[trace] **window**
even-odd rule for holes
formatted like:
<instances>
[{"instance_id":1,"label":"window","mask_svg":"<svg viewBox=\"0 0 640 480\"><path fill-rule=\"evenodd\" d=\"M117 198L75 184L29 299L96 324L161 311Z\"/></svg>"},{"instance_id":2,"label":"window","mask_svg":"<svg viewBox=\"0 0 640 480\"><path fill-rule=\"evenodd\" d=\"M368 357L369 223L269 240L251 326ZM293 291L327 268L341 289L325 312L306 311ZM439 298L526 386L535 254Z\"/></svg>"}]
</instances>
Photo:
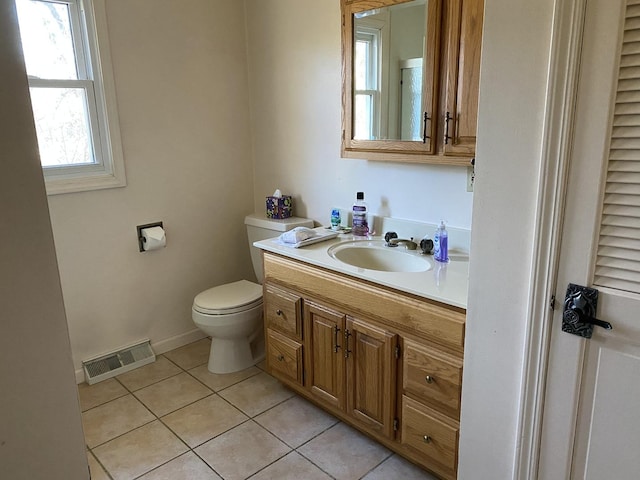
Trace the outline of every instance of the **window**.
<instances>
[{"instance_id":1,"label":"window","mask_svg":"<svg viewBox=\"0 0 640 480\"><path fill-rule=\"evenodd\" d=\"M104 0L16 0L22 42L42 166L48 193L53 194L125 186L124 170L107 39L103 36L99 42L99 33L106 34Z\"/></svg>"},{"instance_id":2,"label":"window","mask_svg":"<svg viewBox=\"0 0 640 480\"><path fill-rule=\"evenodd\" d=\"M354 60L354 103L355 117L356 121L354 125L354 139L374 139L379 138L380 96L380 30L359 25L355 33Z\"/></svg>"}]
</instances>

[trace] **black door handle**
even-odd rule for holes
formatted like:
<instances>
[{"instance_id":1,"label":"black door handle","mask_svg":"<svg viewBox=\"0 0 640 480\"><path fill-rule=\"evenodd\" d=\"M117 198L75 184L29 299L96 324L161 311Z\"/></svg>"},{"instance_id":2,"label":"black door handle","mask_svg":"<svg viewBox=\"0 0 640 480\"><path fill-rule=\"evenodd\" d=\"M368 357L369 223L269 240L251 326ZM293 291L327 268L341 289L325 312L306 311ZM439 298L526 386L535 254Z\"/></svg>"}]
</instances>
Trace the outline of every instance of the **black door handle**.
<instances>
[{"instance_id":1,"label":"black door handle","mask_svg":"<svg viewBox=\"0 0 640 480\"><path fill-rule=\"evenodd\" d=\"M563 311L563 320L572 324L582 323L596 325L594 326L599 326L608 330L612 330L612 325L608 322L594 318L585 314L584 312L577 308L573 309Z\"/></svg>"},{"instance_id":2,"label":"black door handle","mask_svg":"<svg viewBox=\"0 0 640 480\"><path fill-rule=\"evenodd\" d=\"M597 309L598 294L598 290L573 284L569 284L564 302L562 330L585 338L591 338L593 330L593 326L598 326L612 331L612 325L608 322L595 318L595 314Z\"/></svg>"}]
</instances>

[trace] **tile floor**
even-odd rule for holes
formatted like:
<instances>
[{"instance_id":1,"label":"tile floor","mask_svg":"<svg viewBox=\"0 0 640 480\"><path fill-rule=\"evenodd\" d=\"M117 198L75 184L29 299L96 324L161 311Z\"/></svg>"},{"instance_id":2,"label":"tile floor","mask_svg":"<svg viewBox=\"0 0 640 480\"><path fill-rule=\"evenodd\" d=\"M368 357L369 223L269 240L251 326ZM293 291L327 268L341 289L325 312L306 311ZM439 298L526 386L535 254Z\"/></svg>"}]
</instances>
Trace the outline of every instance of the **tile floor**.
<instances>
[{"instance_id":1,"label":"tile floor","mask_svg":"<svg viewBox=\"0 0 640 480\"><path fill-rule=\"evenodd\" d=\"M93 385L79 384L79 392L88 458L93 479L194 480L272 480L357 480L435 480L431 476L290 391L257 366L238 373L219 375L209 373L206 366L210 344L207 338L156 357L156 362Z\"/></svg>"}]
</instances>

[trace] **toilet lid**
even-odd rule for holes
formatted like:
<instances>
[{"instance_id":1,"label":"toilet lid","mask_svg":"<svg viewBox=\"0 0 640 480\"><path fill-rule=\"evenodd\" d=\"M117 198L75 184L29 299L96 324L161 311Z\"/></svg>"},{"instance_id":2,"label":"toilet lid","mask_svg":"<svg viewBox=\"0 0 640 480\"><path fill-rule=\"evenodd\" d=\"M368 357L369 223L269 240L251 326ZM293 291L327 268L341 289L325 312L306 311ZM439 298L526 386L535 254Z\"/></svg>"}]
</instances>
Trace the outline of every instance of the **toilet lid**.
<instances>
[{"instance_id":1,"label":"toilet lid","mask_svg":"<svg viewBox=\"0 0 640 480\"><path fill-rule=\"evenodd\" d=\"M200 293L195 297L193 307L197 311L201 313L215 315L235 313L250 309L261 304L262 300L262 286L258 284L243 280L211 288Z\"/></svg>"}]
</instances>

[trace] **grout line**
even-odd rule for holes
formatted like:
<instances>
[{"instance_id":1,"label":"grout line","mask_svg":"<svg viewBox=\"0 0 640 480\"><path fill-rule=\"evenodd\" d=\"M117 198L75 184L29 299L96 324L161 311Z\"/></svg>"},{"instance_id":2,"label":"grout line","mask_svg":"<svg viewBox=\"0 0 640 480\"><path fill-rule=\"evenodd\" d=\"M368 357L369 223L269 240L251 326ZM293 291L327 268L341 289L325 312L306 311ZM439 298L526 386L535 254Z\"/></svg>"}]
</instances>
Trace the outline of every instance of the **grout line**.
<instances>
[{"instance_id":1,"label":"grout line","mask_svg":"<svg viewBox=\"0 0 640 480\"><path fill-rule=\"evenodd\" d=\"M192 450L193 454L198 458L208 467L218 476L222 479L223 479L222 475L211 465L193 449Z\"/></svg>"},{"instance_id":2,"label":"grout line","mask_svg":"<svg viewBox=\"0 0 640 480\"><path fill-rule=\"evenodd\" d=\"M112 441L117 439L125 435L141 428L150 424L157 420L158 420L158 418L154 416L154 419L153 419L138 426L132 429L118 435L110 439L92 447L87 446L92 452L93 454L93 450L97 448L101 447Z\"/></svg>"},{"instance_id":3,"label":"grout line","mask_svg":"<svg viewBox=\"0 0 640 480\"><path fill-rule=\"evenodd\" d=\"M100 407L105 405L111 402L122 398L132 393L128 391L122 395L113 398L109 400L81 411L81 414L83 414Z\"/></svg>"},{"instance_id":4,"label":"grout line","mask_svg":"<svg viewBox=\"0 0 640 480\"><path fill-rule=\"evenodd\" d=\"M93 452L90 448L89 450L90 454L94 459L102 468L103 470L110 480L113 480L113 478L111 474L109 473L107 469ZM90 472L90 477L91 475L91 470Z\"/></svg>"},{"instance_id":5,"label":"grout line","mask_svg":"<svg viewBox=\"0 0 640 480\"><path fill-rule=\"evenodd\" d=\"M393 456L394 452L390 451L390 454L369 470L360 477L359 480L363 479L373 471L376 469L390 458Z\"/></svg>"},{"instance_id":6,"label":"grout line","mask_svg":"<svg viewBox=\"0 0 640 480\"><path fill-rule=\"evenodd\" d=\"M126 385L118 378L119 376L114 377L128 392L132 393L139 391L168 379L176 376L185 371L182 369L163 355L161 355L155 358L162 356L176 367L180 368L181 371L177 373L169 375L166 377L159 379L141 387L136 389L131 389ZM129 372L124 373L120 375L124 375ZM153 365L152 363L148 365Z\"/></svg>"},{"instance_id":7,"label":"grout line","mask_svg":"<svg viewBox=\"0 0 640 480\"><path fill-rule=\"evenodd\" d=\"M246 478L245 480L248 480L269 467L295 451L293 449L279 457L267 465L266 465L247 477Z\"/></svg>"},{"instance_id":8,"label":"grout line","mask_svg":"<svg viewBox=\"0 0 640 480\"><path fill-rule=\"evenodd\" d=\"M256 367L258 370L257 372L245 378L239 380L231 384L225 386L217 390L214 389L195 376L191 371L198 367L198 366L184 372L188 373L188 374L211 390L213 390L216 394L238 384L253 377L258 375L264 371ZM253 368L252 366L248 368Z\"/></svg>"},{"instance_id":9,"label":"grout line","mask_svg":"<svg viewBox=\"0 0 640 480\"><path fill-rule=\"evenodd\" d=\"M188 453L191 450L187 450L187 451L180 454L155 467L150 470L147 471L142 473L134 478L135 479L133 480L138 479L147 474L167 464L184 455Z\"/></svg>"}]
</instances>

